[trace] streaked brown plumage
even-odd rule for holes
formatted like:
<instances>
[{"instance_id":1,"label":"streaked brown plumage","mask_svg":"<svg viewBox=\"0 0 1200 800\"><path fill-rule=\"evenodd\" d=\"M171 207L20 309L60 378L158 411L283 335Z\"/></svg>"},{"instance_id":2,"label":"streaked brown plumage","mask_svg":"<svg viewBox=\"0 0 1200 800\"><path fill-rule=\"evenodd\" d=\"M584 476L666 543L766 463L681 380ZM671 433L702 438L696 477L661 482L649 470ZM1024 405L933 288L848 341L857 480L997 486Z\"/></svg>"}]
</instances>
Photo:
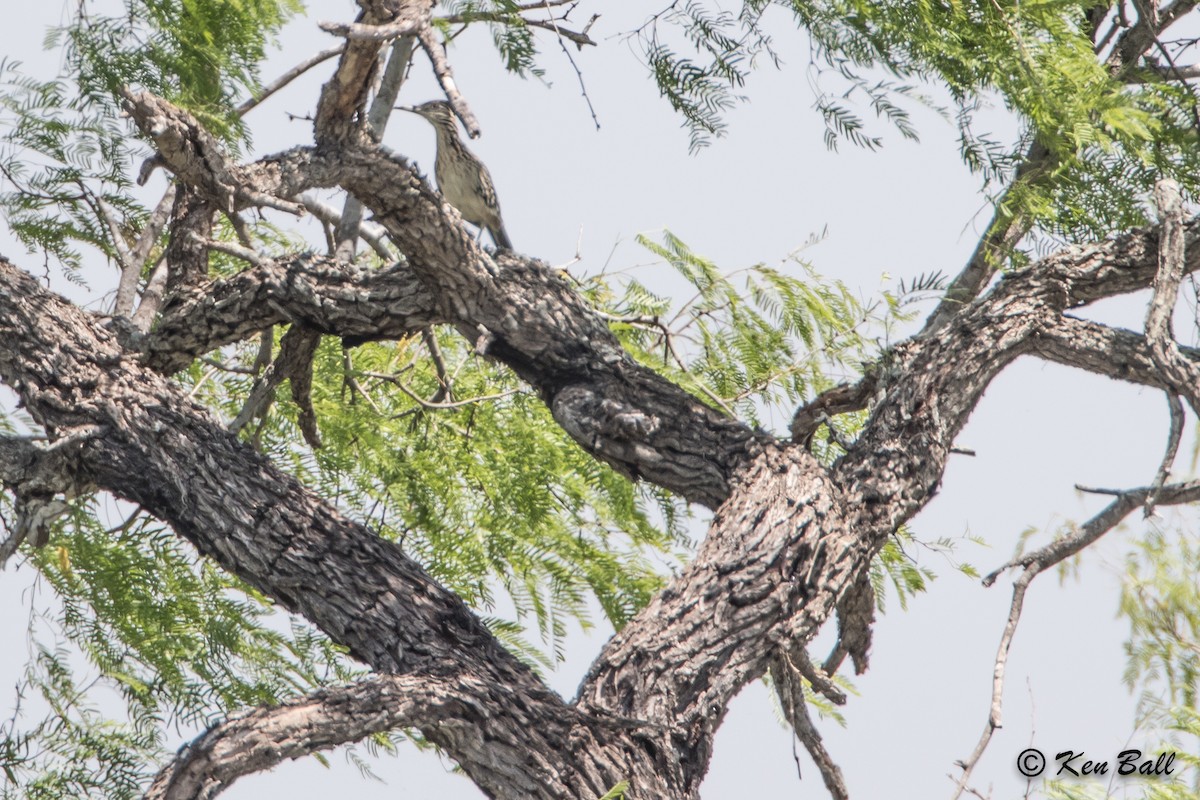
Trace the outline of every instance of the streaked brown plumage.
<instances>
[{"instance_id":1,"label":"streaked brown plumage","mask_svg":"<svg viewBox=\"0 0 1200 800\"><path fill-rule=\"evenodd\" d=\"M493 182L485 165L465 147L460 137L454 113L449 103L442 101L431 101L418 106L400 108L420 115L433 125L437 138L437 150L434 172L441 192L446 201L456 208L465 220L480 228L488 231L497 247L512 250L512 244L505 230Z\"/></svg>"}]
</instances>

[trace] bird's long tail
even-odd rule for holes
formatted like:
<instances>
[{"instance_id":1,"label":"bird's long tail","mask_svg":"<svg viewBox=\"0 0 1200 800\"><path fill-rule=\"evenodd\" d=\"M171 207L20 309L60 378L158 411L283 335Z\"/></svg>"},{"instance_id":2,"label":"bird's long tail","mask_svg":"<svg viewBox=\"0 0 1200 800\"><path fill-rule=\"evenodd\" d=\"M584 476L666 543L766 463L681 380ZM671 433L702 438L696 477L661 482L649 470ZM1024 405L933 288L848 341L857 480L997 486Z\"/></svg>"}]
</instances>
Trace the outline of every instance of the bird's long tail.
<instances>
[{"instance_id":1,"label":"bird's long tail","mask_svg":"<svg viewBox=\"0 0 1200 800\"><path fill-rule=\"evenodd\" d=\"M494 227L487 227L496 247L500 249L513 250L511 241L502 223Z\"/></svg>"}]
</instances>

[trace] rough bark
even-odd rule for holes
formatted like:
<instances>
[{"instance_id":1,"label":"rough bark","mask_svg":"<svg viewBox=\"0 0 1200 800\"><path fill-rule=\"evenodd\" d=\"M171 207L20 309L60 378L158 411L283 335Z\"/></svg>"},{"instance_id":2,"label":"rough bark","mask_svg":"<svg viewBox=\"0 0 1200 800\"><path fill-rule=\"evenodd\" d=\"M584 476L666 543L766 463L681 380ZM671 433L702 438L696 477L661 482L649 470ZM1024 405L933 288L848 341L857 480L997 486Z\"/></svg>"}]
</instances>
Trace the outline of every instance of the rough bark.
<instances>
[{"instance_id":1,"label":"rough bark","mask_svg":"<svg viewBox=\"0 0 1200 800\"><path fill-rule=\"evenodd\" d=\"M382 675L403 676L414 703L445 704L459 713L415 714L411 723L447 750L486 791L498 797L595 796L625 778L644 796L694 797L707 766L712 740L728 702L745 683L765 673L782 649L806 641L860 576L888 535L926 502L939 481L950 445L991 378L1023 352L1051 352L1066 362L1113 371L1096 353L1131 350L1138 365L1123 376L1152 383L1156 374L1146 346L1135 334L1111 331L1107 337L1055 337L1055 324L1105 330L1061 315L1074 298L1100 296L1096 275L1119 271L1112 285L1133 290L1154 280L1156 253L1151 235L1136 240L1074 249L1007 279L936 335L895 349L877 405L859 441L832 469L821 468L803 448L744 434L740 463L696 560L607 646L590 671L576 705L564 703L500 647L455 596L439 587L397 549L340 515L228 434L91 316L46 292L11 264L0 265L0 335L15 345L0 353L0 373L54 438L73 437L77 477L143 505L232 572L318 626ZM267 264L210 287L235 316L271 304L284 320L305 307L324 331L383 337L415 323L392 308L403 280L397 274L299 268L297 262ZM559 323L577 335L591 316L558 280L535 264L516 263L490 284L536 309L543 338ZM594 361L607 337L590 335L577 353L516 334L520 348L540 343L546 356L525 372L541 382L566 372L598 395L630 392ZM194 302L185 318L202 321L187 353L228 339L217 303ZM258 767L261 756L233 764L224 759L182 787ZM342 741L333 735L281 748L268 761ZM273 290L274 302L245 304L246 295ZM659 441L643 430L641 444L651 453ZM1074 350L1061 345L1060 338L1085 343ZM474 307L463 302L458 322ZM695 404L702 419L714 413ZM513 345L507 357L524 358Z\"/></svg>"},{"instance_id":2,"label":"rough bark","mask_svg":"<svg viewBox=\"0 0 1200 800\"><path fill-rule=\"evenodd\" d=\"M927 504L940 483L951 447L988 384L1017 357L1032 355L1152 386L1171 387L1182 363L1195 364L1197 353L1070 317L1064 312L1102 298L1149 287L1159 272L1159 230L1136 231L1112 241L1066 249L982 291L980 282L921 337L885 352L863 381L817 399L796 414L793 442L780 441L721 414L634 361L565 279L535 258L485 252L463 228L460 218L404 159L369 141L363 113L379 51L388 35L427 34L432 3L362 0L335 75L321 93L314 126L316 143L245 165L233 163L194 117L147 93L125 92L128 111L182 185L169 258L174 293L151 334L134 332L56 298L10 262L0 259L0 372L50 438L49 444L0 439L0 482L19 493L33 481L44 494L93 485L141 505L229 572L314 624L377 673L367 681L243 715L217 725L165 767L149 793L154 798L213 797L242 774L396 725L416 727L453 757L484 791L497 798L596 798L623 779L638 798L696 798L727 703L748 683L773 668L788 681L792 720L813 749L821 745L799 703L793 657L837 608L844 617L842 650L865 666L870 620L863 606L864 571L895 530ZM560 425L588 452L633 479L646 480L717 511L692 563L605 645L572 703L562 700L503 648L457 597L436 583L397 547L345 517L225 430L169 380L169 375L200 355L283 322L353 343L404 337L435 323L451 323L482 353L508 366L538 391ZM406 258L376 272L309 255L257 263L235 277L211 282L194 236L197 215L260 207L296 212L301 191L336 185L361 200ZM831 468L819 464L803 445L823 415L870 407L871 414L858 439ZM1195 220L1184 231L1171 280L1200 267Z\"/></svg>"}]
</instances>

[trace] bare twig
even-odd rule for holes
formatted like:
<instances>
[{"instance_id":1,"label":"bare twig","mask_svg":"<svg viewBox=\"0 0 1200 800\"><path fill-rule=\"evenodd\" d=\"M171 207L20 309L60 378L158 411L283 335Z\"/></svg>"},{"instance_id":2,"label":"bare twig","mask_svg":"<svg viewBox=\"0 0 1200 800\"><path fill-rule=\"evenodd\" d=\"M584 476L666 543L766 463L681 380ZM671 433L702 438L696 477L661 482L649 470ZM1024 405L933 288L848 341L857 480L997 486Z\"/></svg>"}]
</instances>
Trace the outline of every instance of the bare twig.
<instances>
[{"instance_id":1,"label":"bare twig","mask_svg":"<svg viewBox=\"0 0 1200 800\"><path fill-rule=\"evenodd\" d=\"M586 33L595 22L599 15L593 15L582 34L576 34L568 30L560 28L553 18L538 27L546 27L555 33L561 50L567 58L576 75L582 93L597 131L601 127L594 107L592 103L581 71L569 50L562 41L564 37L572 40L580 51L585 44L595 45L595 42L588 37Z\"/></svg>"},{"instance_id":2,"label":"bare twig","mask_svg":"<svg viewBox=\"0 0 1200 800\"><path fill-rule=\"evenodd\" d=\"M776 691L784 716L818 768L827 789L834 800L848 800L849 795L841 771L828 752L817 729L809 716L799 672L781 652L772 661L770 669Z\"/></svg>"},{"instance_id":3,"label":"bare twig","mask_svg":"<svg viewBox=\"0 0 1200 800\"><path fill-rule=\"evenodd\" d=\"M971 755L965 761L958 763L963 772L956 785L953 800L957 800L962 794L973 770L986 748L995 730L1002 727L1002 701L1007 659L1013 636L1020 618L1025 594L1030 582L1042 570L1042 566L1035 561L1030 563L1020 577L1014 582L1013 595L1009 613L1001 638L994 664L992 692L988 718L984 730Z\"/></svg>"},{"instance_id":4,"label":"bare twig","mask_svg":"<svg viewBox=\"0 0 1200 800\"><path fill-rule=\"evenodd\" d=\"M512 389L489 395L480 396L452 402L432 402L421 397L395 375L368 371L360 374L393 384L411 399L423 408L430 410L454 409L478 403L502 399L519 393L520 389Z\"/></svg>"},{"instance_id":5,"label":"bare twig","mask_svg":"<svg viewBox=\"0 0 1200 800\"><path fill-rule=\"evenodd\" d=\"M380 417L384 416L384 412L360 383L355 376L351 356L351 352L349 348L343 348L342 358L343 372L343 379L346 385L354 392L365 399L375 413Z\"/></svg>"},{"instance_id":6,"label":"bare twig","mask_svg":"<svg viewBox=\"0 0 1200 800\"><path fill-rule=\"evenodd\" d=\"M381 226L368 222L360 222L358 231L358 235L383 259L390 262L395 260L395 253L388 248L386 238L386 233ZM342 217L335 208L322 202L311 195L305 194L300 199L305 208L318 219L328 224L336 226L340 224Z\"/></svg>"},{"instance_id":7,"label":"bare twig","mask_svg":"<svg viewBox=\"0 0 1200 800\"><path fill-rule=\"evenodd\" d=\"M435 369L439 384L439 388L430 399L430 403L439 403L448 398L453 399L452 382L445 359L435 334L429 327L421 331L422 339L428 350Z\"/></svg>"},{"instance_id":8,"label":"bare twig","mask_svg":"<svg viewBox=\"0 0 1200 800\"><path fill-rule=\"evenodd\" d=\"M588 31L599 15L593 15L587 26L581 31L576 31L562 27L557 23L566 19L566 15L544 19L527 19L517 14L505 12L473 12L465 14L457 14L438 18L440 21L455 25L476 22L488 22L513 24L517 20L523 25L553 32L558 36L574 42L580 50L584 46L596 46L597 42L588 35ZM537 10L548 6L538 5Z\"/></svg>"},{"instance_id":9,"label":"bare twig","mask_svg":"<svg viewBox=\"0 0 1200 800\"><path fill-rule=\"evenodd\" d=\"M244 260L255 266L262 266L267 262L261 255L252 249L241 245L205 238L194 232L189 232L190 238L210 248Z\"/></svg>"},{"instance_id":10,"label":"bare twig","mask_svg":"<svg viewBox=\"0 0 1200 800\"><path fill-rule=\"evenodd\" d=\"M336 47L321 51L308 59L294 66L270 84L265 87L257 94L240 105L236 110L237 116L242 116L288 85L294 80L309 70L325 61L341 54L345 48L344 44Z\"/></svg>"},{"instance_id":11,"label":"bare twig","mask_svg":"<svg viewBox=\"0 0 1200 800\"><path fill-rule=\"evenodd\" d=\"M1091 487L1079 484L1076 484L1074 488L1078 491L1084 493L1111 496L1122 496L1126 494L1127 490L1113 488L1097 487Z\"/></svg>"},{"instance_id":12,"label":"bare twig","mask_svg":"<svg viewBox=\"0 0 1200 800\"><path fill-rule=\"evenodd\" d=\"M1120 493L1114 501L1071 534L1005 564L986 576L982 581L985 586L991 586L1002 572L1011 568L1023 568L1023 572L1014 583L1013 598L994 664L993 686L988 721L974 751L965 761L958 763L964 772L957 783L954 798L960 797L973 770L987 746L995 729L1001 727L1004 672L1013 635L1019 621L1026 590L1036 576L1082 550L1118 525L1132 511L1142 505L1156 492L1162 504L1193 502L1200 498L1200 482L1189 482L1157 488L1148 487Z\"/></svg>"},{"instance_id":13,"label":"bare twig","mask_svg":"<svg viewBox=\"0 0 1200 800\"><path fill-rule=\"evenodd\" d=\"M1168 476L1175 459L1181 441L1184 423L1184 409L1182 403L1176 394L1168 392L1166 396L1168 402L1170 414L1170 425L1168 437L1168 444L1158 472L1147 496L1144 506L1144 516L1148 517L1153 514L1158 495Z\"/></svg>"}]
</instances>

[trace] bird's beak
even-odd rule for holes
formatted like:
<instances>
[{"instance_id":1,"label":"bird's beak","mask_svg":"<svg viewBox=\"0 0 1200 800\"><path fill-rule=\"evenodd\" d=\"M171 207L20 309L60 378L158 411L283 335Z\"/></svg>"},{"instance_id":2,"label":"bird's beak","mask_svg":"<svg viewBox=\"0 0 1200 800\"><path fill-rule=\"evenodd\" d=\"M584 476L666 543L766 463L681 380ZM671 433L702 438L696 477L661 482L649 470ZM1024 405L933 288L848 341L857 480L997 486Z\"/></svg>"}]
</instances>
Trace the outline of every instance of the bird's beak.
<instances>
[{"instance_id":1,"label":"bird's beak","mask_svg":"<svg viewBox=\"0 0 1200 800\"><path fill-rule=\"evenodd\" d=\"M410 106L396 106L394 107L396 110L400 110L412 113L418 113L414 107Z\"/></svg>"}]
</instances>

